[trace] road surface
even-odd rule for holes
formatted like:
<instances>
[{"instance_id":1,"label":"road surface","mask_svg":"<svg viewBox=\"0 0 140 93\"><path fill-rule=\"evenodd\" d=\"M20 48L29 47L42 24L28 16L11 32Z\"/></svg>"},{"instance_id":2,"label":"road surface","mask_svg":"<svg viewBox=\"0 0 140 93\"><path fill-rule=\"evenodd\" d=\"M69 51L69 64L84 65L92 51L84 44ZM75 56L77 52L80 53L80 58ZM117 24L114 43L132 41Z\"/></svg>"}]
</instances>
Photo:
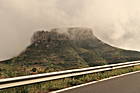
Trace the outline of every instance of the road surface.
<instances>
[{"instance_id":1,"label":"road surface","mask_svg":"<svg viewBox=\"0 0 140 93\"><path fill-rule=\"evenodd\" d=\"M134 74L133 74L117 78L116 78L109 80L100 82L86 86L85 86L78 88L62 92L60 93L140 93L140 73L136 73Z\"/></svg>"}]
</instances>

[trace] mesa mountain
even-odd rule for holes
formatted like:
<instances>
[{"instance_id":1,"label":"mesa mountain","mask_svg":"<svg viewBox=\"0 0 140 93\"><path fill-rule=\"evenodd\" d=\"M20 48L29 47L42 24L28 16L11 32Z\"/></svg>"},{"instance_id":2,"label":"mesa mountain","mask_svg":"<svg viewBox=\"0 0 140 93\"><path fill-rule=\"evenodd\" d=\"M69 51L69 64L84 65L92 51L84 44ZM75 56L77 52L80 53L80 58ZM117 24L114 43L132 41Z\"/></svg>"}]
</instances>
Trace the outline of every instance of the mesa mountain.
<instances>
[{"instance_id":1,"label":"mesa mountain","mask_svg":"<svg viewBox=\"0 0 140 93\"><path fill-rule=\"evenodd\" d=\"M13 63L25 66L35 66L40 65L38 66L43 66L49 69L52 68L61 70L68 69L79 68L95 66L100 65L116 63L131 61L140 60L140 52L121 49L114 47L111 46L103 42L96 37L93 33L92 29L86 28L80 28L76 27L78 28L72 28L58 29L60 28L53 29L50 31L39 31L35 33L34 34L31 40L31 44L27 47L25 51L24 51L18 56L12 59L11 59Z\"/></svg>"}]
</instances>

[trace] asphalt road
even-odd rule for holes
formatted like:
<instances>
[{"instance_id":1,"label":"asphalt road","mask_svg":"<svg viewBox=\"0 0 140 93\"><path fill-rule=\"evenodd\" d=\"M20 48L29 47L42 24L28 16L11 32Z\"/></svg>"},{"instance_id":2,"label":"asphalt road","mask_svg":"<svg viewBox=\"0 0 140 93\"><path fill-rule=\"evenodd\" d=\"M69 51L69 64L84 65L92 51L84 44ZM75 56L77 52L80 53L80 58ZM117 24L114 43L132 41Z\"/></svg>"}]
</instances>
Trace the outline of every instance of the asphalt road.
<instances>
[{"instance_id":1,"label":"asphalt road","mask_svg":"<svg viewBox=\"0 0 140 93\"><path fill-rule=\"evenodd\" d=\"M140 93L140 73L136 73L134 74L133 74L117 78L116 78L109 80L96 83L91 85L85 86L78 88L62 92L60 93Z\"/></svg>"}]
</instances>

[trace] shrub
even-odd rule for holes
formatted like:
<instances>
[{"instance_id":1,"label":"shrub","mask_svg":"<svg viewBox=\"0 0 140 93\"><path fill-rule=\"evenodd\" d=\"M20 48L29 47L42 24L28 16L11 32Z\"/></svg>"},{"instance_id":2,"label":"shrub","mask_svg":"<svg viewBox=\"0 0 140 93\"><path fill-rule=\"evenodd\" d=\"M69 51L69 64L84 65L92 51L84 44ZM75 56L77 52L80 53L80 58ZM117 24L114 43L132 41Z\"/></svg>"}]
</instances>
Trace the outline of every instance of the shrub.
<instances>
[{"instance_id":1,"label":"shrub","mask_svg":"<svg viewBox=\"0 0 140 93\"><path fill-rule=\"evenodd\" d=\"M32 68L31 72L32 71L33 72L37 72L37 68Z\"/></svg>"}]
</instances>

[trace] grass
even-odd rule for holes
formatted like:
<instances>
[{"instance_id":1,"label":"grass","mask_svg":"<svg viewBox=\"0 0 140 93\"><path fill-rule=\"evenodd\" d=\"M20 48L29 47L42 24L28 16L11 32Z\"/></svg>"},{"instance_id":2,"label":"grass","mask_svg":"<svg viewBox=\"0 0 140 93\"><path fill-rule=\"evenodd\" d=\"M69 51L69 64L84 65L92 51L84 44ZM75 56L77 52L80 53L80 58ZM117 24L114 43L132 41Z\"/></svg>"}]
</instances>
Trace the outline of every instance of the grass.
<instances>
[{"instance_id":1,"label":"grass","mask_svg":"<svg viewBox=\"0 0 140 93\"><path fill-rule=\"evenodd\" d=\"M0 63L0 79L9 78L23 76L35 74L47 73L48 72L53 72L53 70L49 69L44 68L46 67L38 66L24 66L13 64L4 64ZM36 71L32 70L35 69L36 69Z\"/></svg>"},{"instance_id":2,"label":"grass","mask_svg":"<svg viewBox=\"0 0 140 93\"><path fill-rule=\"evenodd\" d=\"M130 67L118 69L109 71L96 73L85 75L78 76L69 78L67 78L56 80L40 83L30 85L22 86L14 88L4 89L5 90L0 90L0 93L48 93L48 92L57 90L65 88L70 87L81 84L86 83L93 81L97 81L105 78L109 78L110 77L119 75L131 72L140 70L140 66L133 66L135 67Z\"/></svg>"}]
</instances>

